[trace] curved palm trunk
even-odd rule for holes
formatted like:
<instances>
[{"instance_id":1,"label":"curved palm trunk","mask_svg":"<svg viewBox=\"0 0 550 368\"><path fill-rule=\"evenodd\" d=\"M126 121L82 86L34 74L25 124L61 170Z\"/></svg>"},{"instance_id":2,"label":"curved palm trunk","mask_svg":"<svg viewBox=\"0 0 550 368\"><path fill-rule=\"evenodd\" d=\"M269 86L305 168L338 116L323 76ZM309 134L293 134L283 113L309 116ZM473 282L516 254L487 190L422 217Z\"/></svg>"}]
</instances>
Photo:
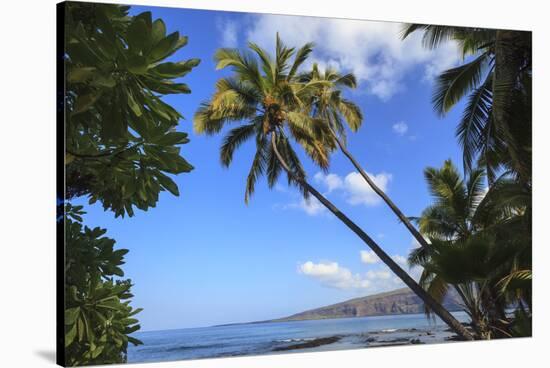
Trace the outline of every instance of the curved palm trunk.
<instances>
[{"instance_id":1,"label":"curved palm trunk","mask_svg":"<svg viewBox=\"0 0 550 368\"><path fill-rule=\"evenodd\" d=\"M371 238L357 225L343 213L333 204L313 187L303 178L297 175L292 171L283 158L277 148L276 139L276 133L272 131L271 138L272 149L281 165L291 178L305 188L311 194L316 198L330 211L338 218L362 240L367 244L370 248L390 269L395 274L418 296L422 299L424 303L428 306L454 331L460 336L466 340L474 340L473 336L466 330L464 326L449 313L441 304L436 301L389 256L385 253L375 241Z\"/></svg>"},{"instance_id":2,"label":"curved palm trunk","mask_svg":"<svg viewBox=\"0 0 550 368\"><path fill-rule=\"evenodd\" d=\"M397 216L407 228L413 236L419 243L422 247L426 247L429 245L425 239L416 228L412 225L410 221L392 201L374 182L367 174L364 170L347 149L337 136L333 129L330 126L329 128L340 149L344 154L351 162L375 193L380 196L383 200L391 209Z\"/></svg>"}]
</instances>

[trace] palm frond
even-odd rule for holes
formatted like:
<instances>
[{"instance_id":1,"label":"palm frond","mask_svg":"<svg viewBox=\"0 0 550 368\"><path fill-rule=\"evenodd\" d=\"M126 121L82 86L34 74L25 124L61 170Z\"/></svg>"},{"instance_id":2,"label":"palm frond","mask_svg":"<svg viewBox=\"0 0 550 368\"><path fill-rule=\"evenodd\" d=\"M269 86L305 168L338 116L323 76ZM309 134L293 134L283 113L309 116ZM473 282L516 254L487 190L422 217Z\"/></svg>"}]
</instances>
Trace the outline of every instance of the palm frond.
<instances>
[{"instance_id":1,"label":"palm frond","mask_svg":"<svg viewBox=\"0 0 550 368\"><path fill-rule=\"evenodd\" d=\"M248 124L242 125L231 130L227 134L224 139L220 149L220 159L223 166L227 167L231 164L235 150L243 144L247 140L251 137L257 132L258 126L257 119L255 119Z\"/></svg>"},{"instance_id":2,"label":"palm frond","mask_svg":"<svg viewBox=\"0 0 550 368\"><path fill-rule=\"evenodd\" d=\"M344 87L354 89L357 87L357 81L356 77L353 73L349 73L344 75L343 76L339 75L337 77L334 81L335 86L338 87Z\"/></svg>"},{"instance_id":3,"label":"palm frond","mask_svg":"<svg viewBox=\"0 0 550 368\"><path fill-rule=\"evenodd\" d=\"M451 206L441 204L440 202L436 204L428 207L423 211L421 216L418 221L419 229L422 234L431 238L442 239L451 239L456 236L456 234L461 232L460 227L456 224L454 210Z\"/></svg>"},{"instance_id":4,"label":"palm frond","mask_svg":"<svg viewBox=\"0 0 550 368\"><path fill-rule=\"evenodd\" d=\"M290 131L295 139L304 149L310 158L323 170L327 170L329 165L329 160L330 152L336 148L335 142L330 138L330 133L326 124L322 121L311 117L303 113L295 112L289 112L287 115L288 126Z\"/></svg>"},{"instance_id":5,"label":"palm frond","mask_svg":"<svg viewBox=\"0 0 550 368\"><path fill-rule=\"evenodd\" d=\"M449 285L444 278L440 275L434 274L429 283L424 287L427 293L434 299L439 303L442 304L446 295L448 291ZM424 306L426 315L429 317L432 315L432 310L426 305Z\"/></svg>"},{"instance_id":6,"label":"palm frond","mask_svg":"<svg viewBox=\"0 0 550 368\"><path fill-rule=\"evenodd\" d=\"M193 122L194 124L193 126L194 130L197 134L201 134L205 133L210 135L218 132L222 129L226 119L220 118L214 119L212 116L212 111L211 107L209 103L201 103L194 116Z\"/></svg>"},{"instance_id":7,"label":"palm frond","mask_svg":"<svg viewBox=\"0 0 550 368\"><path fill-rule=\"evenodd\" d=\"M403 27L401 38L405 39L413 33L417 31L424 31L422 41L425 48L434 49L446 41L450 40L454 38L456 33L464 29L460 27L446 26L437 25L415 24L407 24Z\"/></svg>"},{"instance_id":8,"label":"palm frond","mask_svg":"<svg viewBox=\"0 0 550 368\"><path fill-rule=\"evenodd\" d=\"M413 249L409 254L407 259L409 266L421 266L429 262L430 256L430 249L427 247L420 247Z\"/></svg>"},{"instance_id":9,"label":"palm frond","mask_svg":"<svg viewBox=\"0 0 550 368\"><path fill-rule=\"evenodd\" d=\"M290 143L284 134L278 132L279 136L277 138L277 145L278 149L286 163L294 174L302 178L306 179L306 174L300 161L296 153L292 147ZM305 199L309 197L309 192L299 183L294 181L291 175L287 173L288 185L295 185L301 192Z\"/></svg>"},{"instance_id":10,"label":"palm frond","mask_svg":"<svg viewBox=\"0 0 550 368\"><path fill-rule=\"evenodd\" d=\"M477 209L478 205L485 195L484 188L485 190L485 170L478 168L470 172L466 185L467 195L467 205L469 209L470 213L470 217L472 217Z\"/></svg>"},{"instance_id":11,"label":"palm frond","mask_svg":"<svg viewBox=\"0 0 550 368\"><path fill-rule=\"evenodd\" d=\"M500 280L499 281L496 286L499 288L499 293L503 294L514 291L518 289L526 289L531 287L532 277L532 270L527 269L525 270L518 270L514 271Z\"/></svg>"},{"instance_id":12,"label":"palm frond","mask_svg":"<svg viewBox=\"0 0 550 368\"><path fill-rule=\"evenodd\" d=\"M351 130L355 132L359 129L362 123L363 118L362 113L360 109L356 104L351 101L345 99L341 99L341 100L337 107L340 112L343 116Z\"/></svg>"},{"instance_id":13,"label":"palm frond","mask_svg":"<svg viewBox=\"0 0 550 368\"><path fill-rule=\"evenodd\" d=\"M483 133L487 124L490 124L490 119L492 107L492 94L491 87L493 74L489 73L484 83L479 87L470 95L461 120L456 129L456 134L463 151L463 163L465 172L469 172L472 168L472 163L483 144L484 137Z\"/></svg>"},{"instance_id":14,"label":"palm frond","mask_svg":"<svg viewBox=\"0 0 550 368\"><path fill-rule=\"evenodd\" d=\"M272 146L270 144L267 154L267 178L269 187L272 188L275 186L282 170L282 165L280 164Z\"/></svg>"},{"instance_id":15,"label":"palm frond","mask_svg":"<svg viewBox=\"0 0 550 368\"><path fill-rule=\"evenodd\" d=\"M277 81L285 79L284 75L288 67L288 62L294 53L294 48L290 48L286 47L280 38L277 32L276 41L276 49L275 68L275 72L274 74Z\"/></svg>"},{"instance_id":16,"label":"palm frond","mask_svg":"<svg viewBox=\"0 0 550 368\"><path fill-rule=\"evenodd\" d=\"M237 49L225 48L221 48L216 51L214 58L217 64L216 69L222 69L228 67L232 67L240 81L247 81L253 84L258 89L263 89L263 82L256 59L248 52L241 52Z\"/></svg>"},{"instance_id":17,"label":"palm frond","mask_svg":"<svg viewBox=\"0 0 550 368\"><path fill-rule=\"evenodd\" d=\"M248 42L248 47L256 53L260 59L262 63L262 69L264 72L266 77L265 79L269 81L272 86L276 84L275 75L275 65L269 53L258 45L252 42Z\"/></svg>"},{"instance_id":18,"label":"palm frond","mask_svg":"<svg viewBox=\"0 0 550 368\"><path fill-rule=\"evenodd\" d=\"M262 135L258 134L256 142L256 152L246 181L245 200L245 204L248 204L250 199L253 194L255 190L255 185L259 177L264 173L266 164L266 147L268 143L266 138Z\"/></svg>"},{"instance_id":19,"label":"palm frond","mask_svg":"<svg viewBox=\"0 0 550 368\"><path fill-rule=\"evenodd\" d=\"M299 68L303 63L309 56L309 54L313 51L314 43L309 42L311 43L307 43L300 48L296 53L295 57L294 62L287 76L287 80L289 81L293 79L297 72Z\"/></svg>"},{"instance_id":20,"label":"palm frond","mask_svg":"<svg viewBox=\"0 0 550 368\"><path fill-rule=\"evenodd\" d=\"M435 111L441 116L445 115L460 99L470 91L478 86L481 79L489 58L488 52L485 52L472 61L446 71L439 75L436 81L436 87L432 97Z\"/></svg>"}]
</instances>

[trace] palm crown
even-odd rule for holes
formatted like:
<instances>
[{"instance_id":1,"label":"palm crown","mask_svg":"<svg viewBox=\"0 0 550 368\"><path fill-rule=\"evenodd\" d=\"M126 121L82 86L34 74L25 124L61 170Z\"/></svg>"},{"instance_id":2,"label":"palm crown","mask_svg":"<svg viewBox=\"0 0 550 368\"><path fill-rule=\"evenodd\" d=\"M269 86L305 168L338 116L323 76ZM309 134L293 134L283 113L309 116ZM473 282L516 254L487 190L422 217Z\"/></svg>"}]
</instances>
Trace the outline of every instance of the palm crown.
<instances>
[{"instance_id":1,"label":"palm crown","mask_svg":"<svg viewBox=\"0 0 550 368\"><path fill-rule=\"evenodd\" d=\"M314 81L318 81L322 82L318 87L309 104L311 115L324 121L329 127L332 132L345 141L346 135L345 124L355 133L361 127L363 117L360 109L356 104L342 96L343 89L355 89L357 85L355 74L349 73L344 75L332 68L325 69L324 72L320 71L318 65L314 63L311 71L298 75L298 81L305 83L310 83Z\"/></svg>"},{"instance_id":2,"label":"palm crown","mask_svg":"<svg viewBox=\"0 0 550 368\"><path fill-rule=\"evenodd\" d=\"M424 267L419 283L438 301L442 301L450 285L453 285L460 295L468 313L474 318L478 319L488 311L501 309L503 314L504 307L508 302L518 300L518 290L522 292L521 299L529 304L530 292L526 280L530 281L530 238L524 235L530 233L525 229L530 227L530 200L526 188L507 178L501 178L486 191L484 183L484 171L476 168L471 171L467 180L462 179L457 170L450 161L446 161L442 169L430 168L425 169L425 177L430 191L435 201L433 205L424 210L418 221L421 232L431 240L429 246L415 249L409 256L409 263ZM501 289L501 295L486 295L489 291ZM518 281L523 282L521 291L518 287ZM515 284L510 286L512 279ZM494 324L499 322L489 321Z\"/></svg>"},{"instance_id":3,"label":"palm crown","mask_svg":"<svg viewBox=\"0 0 550 368\"><path fill-rule=\"evenodd\" d=\"M464 166L467 172L474 167L476 159L486 168L490 181L494 181L498 172L503 170L518 176L525 182L530 183L531 171L530 149L531 145L531 41L529 32L413 24L406 27L403 34L404 38L419 30L424 31L423 42L426 47L434 48L440 45L443 41L452 40L457 43L464 58L470 57L465 63L445 71L438 76L432 99L435 111L440 115L444 115L464 97L468 98L461 120L456 128L456 134L463 149Z\"/></svg>"},{"instance_id":4,"label":"palm crown","mask_svg":"<svg viewBox=\"0 0 550 368\"><path fill-rule=\"evenodd\" d=\"M296 152L289 141L289 136L304 149L307 154L321 169L326 170L329 164L329 154L336 146L327 133L328 126L318 117L310 115L311 103L321 86L328 85L329 81L313 79L301 81L297 76L298 70L311 52L314 44L308 43L298 49L286 47L277 34L276 45L276 53L274 58L259 46L251 42L247 45L251 51L241 51L237 49L219 49L214 56L218 69L229 67L233 70L234 74L217 82L215 91L211 99L201 105L194 118L194 128L197 133L214 134L220 132L227 123L240 123L240 125L228 131L223 141L220 153L221 162L225 167L230 165L236 149L248 139L255 138L256 150L246 183L245 200L247 204L254 191L256 181L261 175L266 174L270 188L276 183L282 168L268 139L270 135L275 135L277 148L293 172L300 177L304 178L306 174ZM288 175L288 182L297 185L306 196L305 190Z\"/></svg>"}]
</instances>

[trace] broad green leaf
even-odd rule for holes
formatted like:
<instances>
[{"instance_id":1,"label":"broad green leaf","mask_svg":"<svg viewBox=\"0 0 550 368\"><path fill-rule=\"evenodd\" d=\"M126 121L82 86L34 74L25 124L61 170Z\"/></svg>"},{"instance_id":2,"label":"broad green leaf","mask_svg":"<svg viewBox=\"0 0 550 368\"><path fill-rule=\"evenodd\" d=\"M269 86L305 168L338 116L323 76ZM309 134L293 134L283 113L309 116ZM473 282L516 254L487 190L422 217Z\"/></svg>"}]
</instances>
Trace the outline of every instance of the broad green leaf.
<instances>
[{"instance_id":1,"label":"broad green leaf","mask_svg":"<svg viewBox=\"0 0 550 368\"><path fill-rule=\"evenodd\" d=\"M80 307L73 307L75 308L70 308L65 310L65 325L71 325L75 324L77 318L80 312Z\"/></svg>"},{"instance_id":2,"label":"broad green leaf","mask_svg":"<svg viewBox=\"0 0 550 368\"><path fill-rule=\"evenodd\" d=\"M83 112L91 108L101 95L101 91L95 91L78 97L76 101L75 106L72 112L73 115L75 115Z\"/></svg>"},{"instance_id":3,"label":"broad green leaf","mask_svg":"<svg viewBox=\"0 0 550 368\"><path fill-rule=\"evenodd\" d=\"M69 330L65 335L65 347L67 347L72 344L76 336L77 330L77 325L75 324L73 324L71 328Z\"/></svg>"},{"instance_id":4,"label":"broad green leaf","mask_svg":"<svg viewBox=\"0 0 550 368\"><path fill-rule=\"evenodd\" d=\"M66 80L70 83L83 83L92 78L94 75L97 69L94 67L76 67L78 68L73 68L69 70L68 76L68 80Z\"/></svg>"},{"instance_id":5,"label":"broad green leaf","mask_svg":"<svg viewBox=\"0 0 550 368\"><path fill-rule=\"evenodd\" d=\"M151 61L155 62L165 58L169 56L176 51L180 47L181 47L187 43L187 37L180 37L178 32L173 32L161 40L153 47L149 56Z\"/></svg>"},{"instance_id":6,"label":"broad green leaf","mask_svg":"<svg viewBox=\"0 0 550 368\"><path fill-rule=\"evenodd\" d=\"M162 39L165 37L166 33L166 28L165 24L162 19L158 19L153 22L152 27L152 32L151 36L152 40L152 44L155 45Z\"/></svg>"},{"instance_id":7,"label":"broad green leaf","mask_svg":"<svg viewBox=\"0 0 550 368\"><path fill-rule=\"evenodd\" d=\"M159 145L168 146L180 144L184 144L189 142L188 135L187 133L183 132L170 132L158 138L156 138L151 142Z\"/></svg>"},{"instance_id":8,"label":"broad green leaf","mask_svg":"<svg viewBox=\"0 0 550 368\"><path fill-rule=\"evenodd\" d=\"M136 116L139 117L143 114L139 105L135 100L131 92L129 90L127 96L128 100L128 104Z\"/></svg>"},{"instance_id":9,"label":"broad green leaf","mask_svg":"<svg viewBox=\"0 0 550 368\"><path fill-rule=\"evenodd\" d=\"M165 175L160 172L158 172L156 176L162 186L175 196L179 196L179 190L177 184L169 177Z\"/></svg>"},{"instance_id":10,"label":"broad green leaf","mask_svg":"<svg viewBox=\"0 0 550 368\"><path fill-rule=\"evenodd\" d=\"M92 359L94 359L98 357L103 351L105 347L105 345L98 345L100 346L96 346L96 347L93 351L91 355Z\"/></svg>"},{"instance_id":11,"label":"broad green leaf","mask_svg":"<svg viewBox=\"0 0 550 368\"><path fill-rule=\"evenodd\" d=\"M144 50L150 42L150 37L145 20L136 17L133 21L128 28L126 37L129 47L132 52L136 54L139 52Z\"/></svg>"},{"instance_id":12,"label":"broad green leaf","mask_svg":"<svg viewBox=\"0 0 550 368\"><path fill-rule=\"evenodd\" d=\"M141 75L146 73L148 68L148 64L145 58L145 57L138 55L134 55L129 58L127 62L127 66L129 71L134 74Z\"/></svg>"},{"instance_id":13,"label":"broad green leaf","mask_svg":"<svg viewBox=\"0 0 550 368\"><path fill-rule=\"evenodd\" d=\"M184 62L178 62L176 63L172 62L168 62L160 64L151 69L152 72L161 77L166 78L175 78L184 76L200 63L200 59L191 59Z\"/></svg>"},{"instance_id":14,"label":"broad green leaf","mask_svg":"<svg viewBox=\"0 0 550 368\"><path fill-rule=\"evenodd\" d=\"M128 341L132 343L132 344L136 346L138 345L142 345L143 343L142 341L135 338L131 336L128 336Z\"/></svg>"}]
</instances>

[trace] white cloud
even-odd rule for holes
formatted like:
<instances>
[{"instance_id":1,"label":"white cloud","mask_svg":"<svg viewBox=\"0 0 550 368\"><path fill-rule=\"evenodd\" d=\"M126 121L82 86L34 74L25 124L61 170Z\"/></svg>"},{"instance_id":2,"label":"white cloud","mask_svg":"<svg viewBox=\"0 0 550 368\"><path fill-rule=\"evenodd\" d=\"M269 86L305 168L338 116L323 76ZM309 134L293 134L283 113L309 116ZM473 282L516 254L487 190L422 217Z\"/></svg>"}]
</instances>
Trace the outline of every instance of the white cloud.
<instances>
[{"instance_id":1,"label":"white cloud","mask_svg":"<svg viewBox=\"0 0 550 368\"><path fill-rule=\"evenodd\" d=\"M360 253L361 261L366 264L374 264L379 262L380 260L376 254L372 251L361 250Z\"/></svg>"},{"instance_id":2,"label":"white cloud","mask_svg":"<svg viewBox=\"0 0 550 368\"><path fill-rule=\"evenodd\" d=\"M333 173L325 174L318 172L314 177L316 182L324 186L326 190L326 195L336 190L341 190L344 194L347 203L354 205L362 205L373 206L378 204L382 201L358 172L351 172L343 178L338 175ZM387 191L389 182L392 178L391 174L383 172L375 175L367 172L367 174L382 191Z\"/></svg>"},{"instance_id":3,"label":"white cloud","mask_svg":"<svg viewBox=\"0 0 550 368\"><path fill-rule=\"evenodd\" d=\"M346 190L348 195L347 202L352 205L356 205L363 204L369 206L380 204L381 199L372 189L360 174L356 172L351 172L346 176L344 181ZM382 191L386 192L387 190L388 184L392 177L391 174L382 172L376 175L366 173Z\"/></svg>"},{"instance_id":4,"label":"white cloud","mask_svg":"<svg viewBox=\"0 0 550 368\"><path fill-rule=\"evenodd\" d=\"M396 123L392 126L392 130L397 134L401 136L405 135L406 134L408 130L408 125L403 121L401 121Z\"/></svg>"},{"instance_id":5,"label":"white cloud","mask_svg":"<svg viewBox=\"0 0 550 368\"><path fill-rule=\"evenodd\" d=\"M221 46L231 48L237 47L238 43L238 38L237 25L235 22L228 19L224 19L218 21L216 25L220 33L221 31Z\"/></svg>"},{"instance_id":6,"label":"white cloud","mask_svg":"<svg viewBox=\"0 0 550 368\"><path fill-rule=\"evenodd\" d=\"M360 257L362 262L367 265L367 269L362 273L355 273L333 261L328 261L316 263L308 261L299 265L298 272L314 279L324 286L340 289L351 289L365 294L383 292L406 286L397 276L395 276L385 264L381 264L379 258L371 251L360 251ZM395 254L390 257L401 266L413 279L418 280L423 269L419 267L414 267L409 269L406 257L399 254Z\"/></svg>"},{"instance_id":7,"label":"white cloud","mask_svg":"<svg viewBox=\"0 0 550 368\"><path fill-rule=\"evenodd\" d=\"M342 180L338 175L330 173L326 175L321 172L317 172L319 173L315 174L314 178L316 182L324 184L327 188L328 193L332 192L333 190L342 188L343 184Z\"/></svg>"},{"instance_id":8,"label":"white cloud","mask_svg":"<svg viewBox=\"0 0 550 368\"><path fill-rule=\"evenodd\" d=\"M376 271L370 270L366 273L366 277L371 280L386 280L391 278L391 273L389 270L385 269L381 269Z\"/></svg>"},{"instance_id":9,"label":"white cloud","mask_svg":"<svg viewBox=\"0 0 550 368\"><path fill-rule=\"evenodd\" d=\"M455 65L461 58L455 43L447 42L434 50L423 48L421 41L421 33L415 33L405 40L401 40L402 23L385 22L274 15L262 15L256 17L247 35L249 39L260 44L269 50L273 49L275 42L275 33L279 33L284 42L292 46L300 46L307 42L313 41L316 45L314 52L309 61L309 66L314 61L318 62L322 67L330 65L346 71L354 71L363 89L383 100L387 100L404 89L403 79L413 68L420 67L424 70L421 80L430 80L441 71Z\"/></svg>"},{"instance_id":10,"label":"white cloud","mask_svg":"<svg viewBox=\"0 0 550 368\"><path fill-rule=\"evenodd\" d=\"M299 272L320 281L323 285L339 289L366 289L371 285L369 280L360 276L359 274L353 274L349 269L340 266L337 262L315 263L308 261L299 266Z\"/></svg>"}]
</instances>

